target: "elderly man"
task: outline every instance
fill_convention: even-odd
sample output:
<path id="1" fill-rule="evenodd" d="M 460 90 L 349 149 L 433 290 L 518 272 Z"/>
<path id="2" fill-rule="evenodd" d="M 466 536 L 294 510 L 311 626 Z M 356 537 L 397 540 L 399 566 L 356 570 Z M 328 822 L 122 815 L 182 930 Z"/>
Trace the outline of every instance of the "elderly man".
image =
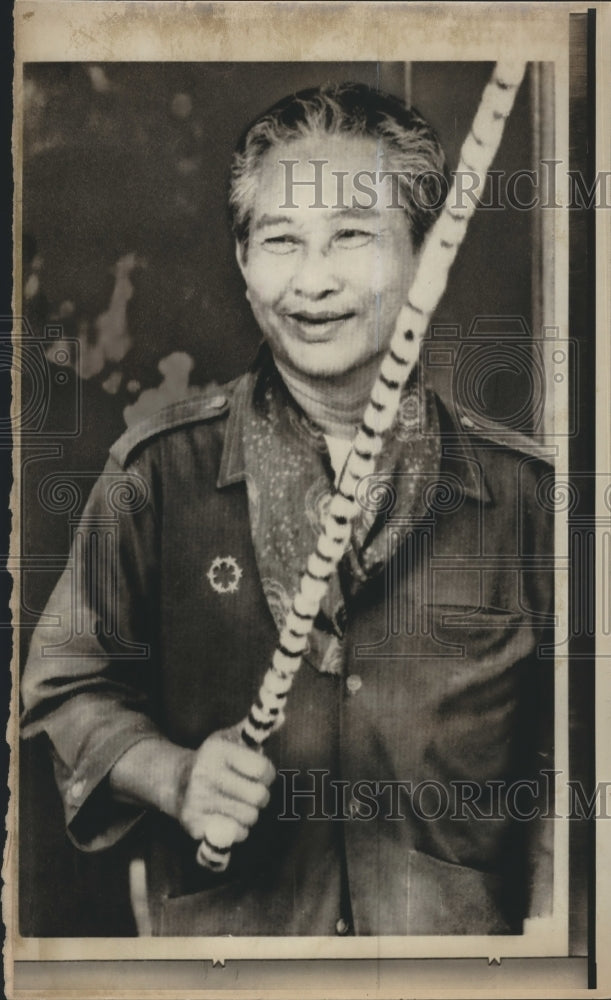
<path id="1" fill-rule="evenodd" d="M 307 653 L 288 700 L 285 725 L 272 734 L 262 754 L 240 742 L 236 729 L 257 693 L 328 502 L 412 280 L 425 235 L 444 201 L 445 166 L 437 138 L 423 118 L 394 99 L 358 84 L 307 91 L 282 101 L 248 128 L 235 154 L 230 195 L 237 259 L 264 343 L 251 370 L 218 393 L 190 398 L 133 427 L 118 441 L 88 503 L 70 563 L 35 634 L 23 684 L 26 735 L 48 732 L 71 840 L 87 851 L 108 848 L 140 820 L 146 824 L 148 904 L 152 933 L 166 935 L 496 934 L 520 932 L 540 851 L 531 818 L 546 755 L 547 673 L 536 657 L 552 607 L 551 577 L 537 562 L 551 545 L 551 526 L 535 501 L 536 484 L 547 471 L 530 440 L 476 431 L 453 418 L 416 371 L 405 388 L 398 416 L 378 461 L 379 481 L 360 484 L 361 515 L 314 624 Z M 238 836 L 227 871 L 217 874 L 196 863 L 196 849 L 211 813 L 235 819 Z"/>

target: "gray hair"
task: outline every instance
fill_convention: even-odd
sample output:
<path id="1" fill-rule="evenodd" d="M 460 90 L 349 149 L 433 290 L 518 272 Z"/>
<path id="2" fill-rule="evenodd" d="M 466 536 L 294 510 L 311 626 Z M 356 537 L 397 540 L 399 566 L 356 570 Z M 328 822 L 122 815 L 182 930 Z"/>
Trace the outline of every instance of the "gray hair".
<path id="1" fill-rule="evenodd" d="M 409 108 L 398 98 L 361 84 L 343 83 L 312 88 L 286 97 L 256 119 L 242 134 L 233 157 L 229 197 L 232 230 L 239 244 L 246 250 L 248 244 L 251 216 L 262 158 L 268 150 L 281 144 L 317 134 L 371 136 L 384 142 L 392 160 L 393 168 L 399 174 L 398 185 L 402 197 L 401 206 L 409 219 L 414 247 L 419 247 L 442 207 L 449 190 L 449 176 L 442 147 L 434 130 L 414 108 Z"/>

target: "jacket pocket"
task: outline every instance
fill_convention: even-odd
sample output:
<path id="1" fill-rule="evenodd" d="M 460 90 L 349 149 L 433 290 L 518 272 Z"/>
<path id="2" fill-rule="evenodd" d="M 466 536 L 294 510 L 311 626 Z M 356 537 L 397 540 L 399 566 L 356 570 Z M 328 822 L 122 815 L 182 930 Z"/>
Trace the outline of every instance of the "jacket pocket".
<path id="1" fill-rule="evenodd" d="M 507 718 L 521 693 L 523 668 L 536 650 L 536 635 L 531 622 L 522 615 L 493 610 L 446 605 L 437 605 L 432 609 L 431 630 L 433 639 L 454 652 L 451 658 L 439 661 L 438 669 L 430 672 L 429 686 L 437 702 L 438 713 L 446 720 L 463 717 L 467 719 L 469 727 L 473 724 L 480 727 L 488 725 L 496 732 L 503 716 Z"/>
<path id="2" fill-rule="evenodd" d="M 432 636 L 436 643 L 447 646 L 450 654 L 475 661 L 487 660 L 491 658 L 498 660 L 511 649 L 511 656 L 516 661 L 533 650 L 535 634 L 532 623 L 525 615 L 500 609 L 453 604 L 425 605 Z"/>
<path id="3" fill-rule="evenodd" d="M 494 874 L 445 862 L 416 850 L 410 850 L 408 858 L 407 914 L 408 934 L 419 935 L 484 935 L 516 933 L 509 925 L 502 912 L 501 879 Z"/>

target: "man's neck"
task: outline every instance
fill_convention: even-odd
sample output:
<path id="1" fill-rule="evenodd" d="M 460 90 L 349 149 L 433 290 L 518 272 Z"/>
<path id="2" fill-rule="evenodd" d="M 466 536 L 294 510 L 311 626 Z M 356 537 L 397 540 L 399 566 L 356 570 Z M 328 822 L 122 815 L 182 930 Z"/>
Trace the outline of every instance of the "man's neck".
<path id="1" fill-rule="evenodd" d="M 365 410 L 380 364 L 380 358 L 376 356 L 370 362 L 356 370 L 337 377 L 329 378 L 314 378 L 297 372 L 283 363 L 276 360 L 276 365 L 290 393 L 309 418 L 321 428 L 325 434 L 348 439 L 352 438 Z"/>

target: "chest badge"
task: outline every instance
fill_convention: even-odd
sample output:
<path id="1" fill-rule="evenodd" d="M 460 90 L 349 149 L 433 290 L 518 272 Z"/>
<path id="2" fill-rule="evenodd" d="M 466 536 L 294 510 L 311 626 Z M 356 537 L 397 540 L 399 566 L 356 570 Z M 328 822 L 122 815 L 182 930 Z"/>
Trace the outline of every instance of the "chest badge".
<path id="1" fill-rule="evenodd" d="M 238 590 L 240 578 L 242 578 L 243 572 L 236 560 L 231 556 L 219 557 L 214 559 L 206 575 L 212 587 L 217 593 L 224 594 L 234 593 Z"/>

